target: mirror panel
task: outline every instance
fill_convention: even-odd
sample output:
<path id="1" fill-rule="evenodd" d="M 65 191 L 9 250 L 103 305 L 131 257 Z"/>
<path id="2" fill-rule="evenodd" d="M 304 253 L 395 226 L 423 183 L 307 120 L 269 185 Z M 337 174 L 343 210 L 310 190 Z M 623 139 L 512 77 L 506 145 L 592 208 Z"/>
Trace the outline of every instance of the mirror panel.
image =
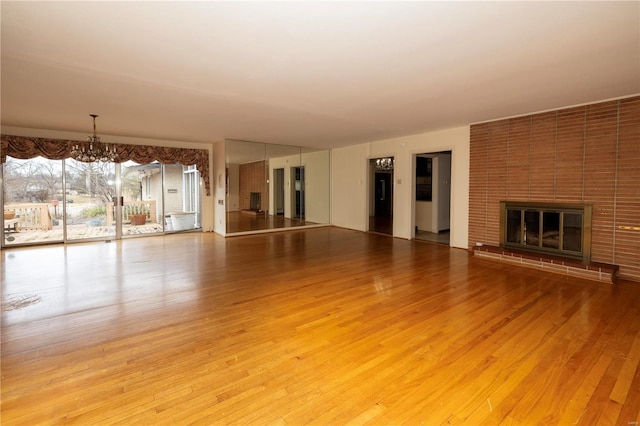
<path id="1" fill-rule="evenodd" d="M 276 222 L 284 222 L 279 226 L 273 226 L 276 227 L 283 227 L 287 223 L 292 219 L 304 220 L 304 194 L 300 187 L 299 182 L 296 188 L 295 175 L 296 168 L 300 166 L 300 147 L 266 144 L 266 154 L 268 170 L 267 178 L 269 182 L 269 214 L 275 216 L 275 219 L 289 219 L 287 220 L 277 220 Z M 296 197 L 298 201 L 296 204 Z"/>
<path id="2" fill-rule="evenodd" d="M 301 163 L 305 170 L 306 199 L 305 206 L 305 219 L 309 222 L 325 224 L 330 223 L 330 152 L 327 150 L 315 150 L 307 148 L 301 148 Z"/>
<path id="3" fill-rule="evenodd" d="M 281 145 L 231 140 L 225 142 L 227 175 L 226 196 L 226 234 L 243 233 L 278 228 L 284 228 L 326 224 L 330 223 L 329 210 L 329 151 Z"/>

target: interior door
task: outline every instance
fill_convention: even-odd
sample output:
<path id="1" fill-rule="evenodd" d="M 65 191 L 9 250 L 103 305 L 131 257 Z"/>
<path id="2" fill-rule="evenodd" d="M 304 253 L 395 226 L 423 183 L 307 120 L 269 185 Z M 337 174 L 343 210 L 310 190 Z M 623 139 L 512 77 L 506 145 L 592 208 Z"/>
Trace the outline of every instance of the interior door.
<path id="1" fill-rule="evenodd" d="M 392 203 L 392 188 L 391 173 L 377 173 L 375 175 L 375 216 L 380 217 L 387 217 L 391 215 Z"/>

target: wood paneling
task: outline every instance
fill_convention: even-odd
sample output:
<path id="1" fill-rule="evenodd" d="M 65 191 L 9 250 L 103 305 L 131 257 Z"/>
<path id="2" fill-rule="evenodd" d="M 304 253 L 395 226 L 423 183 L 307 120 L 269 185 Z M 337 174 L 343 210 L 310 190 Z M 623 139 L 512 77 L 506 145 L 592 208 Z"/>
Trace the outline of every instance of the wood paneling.
<path id="1" fill-rule="evenodd" d="M 499 200 L 570 202 L 593 204 L 592 243 L 592 259 L 597 262 L 612 263 L 620 265 L 620 276 L 640 282 L 640 96 L 605 102 L 471 126 L 470 200 L 469 247 L 478 242 L 498 245 L 499 241 Z"/>
<path id="2" fill-rule="evenodd" d="M 486 232 L 487 206 L 487 168 L 488 146 L 488 124 L 479 124 L 470 128 L 471 140 L 475 142 L 470 145 L 470 157 L 477 160 L 470 163 L 470 185 L 469 202 L 470 206 L 469 215 L 469 241 L 477 242 L 488 241 Z"/>
<path id="3" fill-rule="evenodd" d="M 509 137 L 507 143 L 508 155 L 507 170 L 507 179 L 506 198 L 510 200 L 528 200 L 530 195 L 529 181 L 530 165 L 530 147 L 531 117 L 522 117 L 509 120 Z"/>
<path id="4" fill-rule="evenodd" d="M 486 232 L 488 240 L 493 241 L 499 239 L 499 233 L 500 213 L 499 208 L 496 208 L 500 201 L 506 199 L 507 194 L 508 150 L 509 122 L 507 121 L 489 123 L 489 132 L 487 160 L 487 181 L 488 183 L 486 196 L 487 200 L 487 227 Z"/>
<path id="5" fill-rule="evenodd" d="M 614 254 L 616 263 L 624 265 L 630 276 L 640 277 L 640 97 L 620 101 L 617 166 L 614 238 L 615 248 Z"/>
<path id="6" fill-rule="evenodd" d="M 94 425 L 231 424 L 333 425 L 354 424 L 562 424 L 635 424 L 640 412 L 640 286 L 625 281 L 613 286 L 516 267 L 473 257 L 469 252 L 442 246 L 329 227 L 225 239 L 208 232 L 94 243 L 7 249 L 0 252 L 2 299 L 2 425 L 79 424 Z"/>
<path id="7" fill-rule="evenodd" d="M 616 182 L 618 102 L 608 102 L 587 106 L 585 146 L 584 203 L 593 204 L 592 216 L 592 257 L 608 263 L 614 263 L 614 223 Z"/>
<path id="8" fill-rule="evenodd" d="M 557 131 L 555 149 L 556 154 L 555 187 L 556 201 L 579 202 L 583 199 L 584 169 L 584 147 L 585 125 L 585 107 L 579 107 L 559 111 L 557 117 Z"/>
<path id="9" fill-rule="evenodd" d="M 531 116 L 531 133 L 529 150 L 529 162 L 530 166 L 529 179 L 529 184 L 530 201 L 541 202 L 556 200 L 555 188 L 556 174 L 556 122 L 557 112 L 550 112 Z"/>

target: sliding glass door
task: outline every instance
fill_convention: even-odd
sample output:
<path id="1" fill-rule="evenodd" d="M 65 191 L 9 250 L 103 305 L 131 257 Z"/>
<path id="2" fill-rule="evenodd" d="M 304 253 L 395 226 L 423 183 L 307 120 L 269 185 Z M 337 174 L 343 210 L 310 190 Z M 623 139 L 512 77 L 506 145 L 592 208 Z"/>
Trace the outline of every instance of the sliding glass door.
<path id="1" fill-rule="evenodd" d="M 2 197 L 4 208 L 3 246 L 72 241 L 103 240 L 191 230 L 200 228 L 200 175 L 195 166 L 163 165 L 158 162 L 140 164 L 130 161 L 121 164 L 96 162 L 86 163 L 71 159 L 59 160 L 50 160 L 40 157 L 24 160 L 8 157 L 2 169 L 3 176 Z"/>
<path id="2" fill-rule="evenodd" d="M 127 236 L 157 234 L 164 232 L 163 209 L 163 182 L 162 165 L 156 162 L 145 164 L 139 164 L 132 161 L 128 161 L 121 164 L 121 191 L 123 203 L 122 208 L 122 235 Z"/>
<path id="3" fill-rule="evenodd" d="M 89 163 L 81 162 L 71 159 L 65 159 L 65 195 L 63 199 L 65 214 L 66 239 L 70 241 L 76 240 L 107 239 L 114 239 L 116 235 L 116 217 L 112 202 L 117 198 L 116 183 L 116 164 L 112 163 L 95 162 Z"/>
<path id="4" fill-rule="evenodd" d="M 199 180 L 199 175 L 193 166 L 184 166 L 176 164 L 164 166 L 165 197 L 164 198 L 165 217 L 167 230 L 173 232 L 200 228 L 199 184 L 198 186 L 194 180 Z"/>
<path id="5" fill-rule="evenodd" d="M 25 160 L 8 157 L 3 167 L 3 232 L 4 236 L 3 245 L 32 244 L 59 242 L 64 241 L 63 225 L 64 221 L 63 186 L 63 160 L 51 160 L 40 157 Z"/>

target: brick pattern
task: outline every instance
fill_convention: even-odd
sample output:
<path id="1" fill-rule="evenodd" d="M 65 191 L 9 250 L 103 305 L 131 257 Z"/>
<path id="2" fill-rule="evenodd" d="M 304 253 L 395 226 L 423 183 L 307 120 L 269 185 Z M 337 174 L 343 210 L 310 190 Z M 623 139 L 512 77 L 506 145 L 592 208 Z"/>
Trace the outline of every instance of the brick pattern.
<path id="1" fill-rule="evenodd" d="M 507 156 L 509 160 L 507 164 L 507 176 L 506 199 L 513 200 L 528 200 L 530 192 L 529 182 L 530 152 L 531 117 L 523 117 L 509 120 L 509 134 L 507 150 Z"/>
<path id="2" fill-rule="evenodd" d="M 521 201 L 543 202 L 556 199 L 555 190 L 556 152 L 555 138 L 557 113 L 551 111 L 550 113 L 540 114 L 531 117 L 531 131 L 529 151 L 530 155 L 529 158 L 531 163 L 529 177 L 529 200 L 525 199 Z M 547 141 L 544 143 L 536 143 L 539 141 Z"/>
<path id="3" fill-rule="evenodd" d="M 640 281 L 640 97 L 620 101 L 619 116 L 618 149 L 614 225 L 614 262 L 624 267 L 625 276 L 634 277 Z"/>
<path id="4" fill-rule="evenodd" d="M 499 200 L 523 201 L 588 203 L 593 205 L 592 240 L 592 261 L 619 265 L 620 278 L 640 281 L 640 96 L 475 125 L 471 126 L 469 222 L 469 248 L 478 242 L 499 245 Z"/>
<path id="5" fill-rule="evenodd" d="M 487 170 L 488 124 L 481 124 L 471 127 L 471 141 L 475 141 L 470 145 L 470 157 L 477 160 L 470 163 L 470 186 L 469 203 L 475 207 L 469 211 L 469 242 L 484 241 L 488 241 L 486 232 L 487 202 Z"/>
<path id="6" fill-rule="evenodd" d="M 588 167 L 588 172 L 584 176 L 584 202 L 594 205 L 592 213 L 592 257 L 608 263 L 613 263 L 613 238 L 614 232 L 612 219 L 615 212 L 615 203 L 614 198 L 616 182 L 617 110 L 617 102 L 608 102 L 603 104 L 590 105 L 587 109 L 585 148 L 585 163 Z"/>
<path id="7" fill-rule="evenodd" d="M 482 246 L 484 247 L 474 247 L 473 251 L 474 256 L 496 260 L 507 263 L 516 264 L 520 266 L 544 270 L 551 272 L 604 282 L 612 284 L 617 281 L 619 268 L 613 265 L 591 262 L 586 263 L 548 256 L 542 256 L 529 253 L 523 253 L 506 250 L 496 247 Z"/>
<path id="8" fill-rule="evenodd" d="M 489 133 L 487 165 L 487 198 L 486 233 L 489 241 L 499 241 L 500 210 L 492 208 L 502 200 L 507 199 L 507 191 L 508 153 L 509 129 L 509 120 L 489 123 Z"/>
<path id="9" fill-rule="evenodd" d="M 264 160 L 250 163 L 240 164 L 239 169 L 239 201 L 241 210 L 246 210 L 250 209 L 250 192 L 257 192 L 261 193 L 261 206 L 262 210 L 266 210 L 268 207 L 268 189 L 266 173 L 266 162 Z"/>

